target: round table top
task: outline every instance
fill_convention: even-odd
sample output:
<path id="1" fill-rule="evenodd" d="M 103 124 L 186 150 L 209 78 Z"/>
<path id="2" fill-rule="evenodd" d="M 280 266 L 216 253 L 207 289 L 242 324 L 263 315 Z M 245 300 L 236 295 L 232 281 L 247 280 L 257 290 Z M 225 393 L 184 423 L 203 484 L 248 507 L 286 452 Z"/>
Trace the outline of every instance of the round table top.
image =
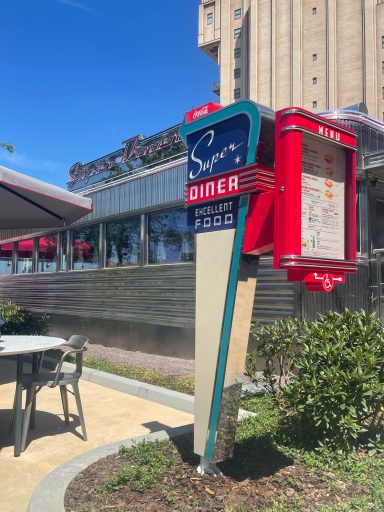
<path id="1" fill-rule="evenodd" d="M 4 356 L 40 352 L 47 350 L 56 348 L 66 342 L 66 340 L 62 338 L 48 336 L 20 335 L 0 335 L 0 356 Z"/>

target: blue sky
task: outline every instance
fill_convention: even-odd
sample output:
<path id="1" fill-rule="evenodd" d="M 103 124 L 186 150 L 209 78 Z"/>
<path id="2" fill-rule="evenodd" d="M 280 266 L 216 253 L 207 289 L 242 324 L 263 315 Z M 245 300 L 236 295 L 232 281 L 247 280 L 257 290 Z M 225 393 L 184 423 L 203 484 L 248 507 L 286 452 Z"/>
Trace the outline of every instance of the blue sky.
<path id="1" fill-rule="evenodd" d="M 180 122 L 185 111 L 209 101 L 218 101 L 211 91 L 212 82 L 218 79 L 217 64 L 197 48 L 198 18 L 199 0 L 145 0 L 141 10 L 140 1 L 126 0 L 3 0 L 0 27 L 2 43 L 0 47 L 1 70 L 0 91 L 0 141 L 11 142 L 17 150 L 11 155 L 0 149 L 0 164 L 59 186 L 66 186 L 68 168 L 77 161 L 90 161 L 120 148 L 123 140 L 138 134 L 150 135 Z"/>

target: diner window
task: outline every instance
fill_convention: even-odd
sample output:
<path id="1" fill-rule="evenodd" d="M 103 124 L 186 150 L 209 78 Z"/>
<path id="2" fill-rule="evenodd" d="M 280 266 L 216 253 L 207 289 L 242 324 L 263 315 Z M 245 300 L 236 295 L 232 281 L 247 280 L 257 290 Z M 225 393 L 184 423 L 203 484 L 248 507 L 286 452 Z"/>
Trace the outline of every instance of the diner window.
<path id="1" fill-rule="evenodd" d="M 125 267 L 140 264 L 140 217 L 136 217 L 119 222 L 111 223 L 106 224 L 106 267 Z"/>
<path id="2" fill-rule="evenodd" d="M 38 238 L 38 253 L 37 272 L 56 272 L 57 268 L 57 234 L 53 234 Z"/>
<path id="3" fill-rule="evenodd" d="M 12 272 L 12 261 L 13 247 L 13 243 L 10 243 L 6 244 L 0 245 L 0 275 L 4 275 L 13 273 Z"/>
<path id="4" fill-rule="evenodd" d="M 234 99 L 239 99 L 240 97 L 240 88 L 235 88 L 234 91 Z"/>
<path id="5" fill-rule="evenodd" d="M 78 229 L 72 230 L 72 240 L 73 262 L 72 266 L 73 270 L 82 270 L 99 268 L 99 231 L 100 233 L 99 225 Z"/>
<path id="6" fill-rule="evenodd" d="M 64 271 L 68 270 L 68 262 L 67 251 L 68 235 L 68 231 L 62 231 L 60 235 L 60 244 L 61 252 L 60 250 L 61 257 L 60 266 L 60 270 Z"/>
<path id="7" fill-rule="evenodd" d="M 235 19 L 240 19 L 241 17 L 241 8 L 237 9 L 235 9 L 234 12 L 234 19 L 237 20 Z"/>
<path id="8" fill-rule="evenodd" d="M 186 262 L 193 261 L 194 255 L 194 239 L 193 228 L 188 226 L 187 219 L 187 211 L 183 209 L 151 214 L 148 217 L 148 264 L 171 263 Z"/>
<path id="9" fill-rule="evenodd" d="M 207 16 L 207 25 L 209 25 L 213 23 L 213 13 L 208 13 Z"/>
<path id="10" fill-rule="evenodd" d="M 17 267 L 17 273 L 32 273 L 33 259 L 33 238 L 28 240 L 22 240 L 17 243 L 18 250 Z"/>
<path id="11" fill-rule="evenodd" d="M 241 48 L 239 47 L 240 48 L 235 48 L 234 51 L 234 58 L 237 59 L 241 57 Z"/>
<path id="12" fill-rule="evenodd" d="M 234 38 L 236 39 L 241 37 L 241 28 L 238 28 L 234 29 Z"/>
<path id="13" fill-rule="evenodd" d="M 241 69 L 239 68 L 235 68 L 234 71 L 234 77 L 235 79 L 240 78 L 241 73 Z"/>

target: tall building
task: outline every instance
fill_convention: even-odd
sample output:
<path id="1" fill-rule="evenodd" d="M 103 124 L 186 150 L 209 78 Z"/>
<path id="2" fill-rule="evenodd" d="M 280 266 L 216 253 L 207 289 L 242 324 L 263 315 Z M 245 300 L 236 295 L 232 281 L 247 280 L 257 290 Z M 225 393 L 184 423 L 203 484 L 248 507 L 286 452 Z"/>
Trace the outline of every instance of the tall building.
<path id="1" fill-rule="evenodd" d="M 220 94 L 220 103 L 225 106 L 237 100 L 248 98 L 276 109 L 293 105 L 316 111 L 345 107 L 362 101 L 367 105 L 369 114 L 380 119 L 384 118 L 384 0 L 202 0 L 199 9 L 199 47 L 220 65 L 220 83 L 214 85 L 214 91 Z"/>

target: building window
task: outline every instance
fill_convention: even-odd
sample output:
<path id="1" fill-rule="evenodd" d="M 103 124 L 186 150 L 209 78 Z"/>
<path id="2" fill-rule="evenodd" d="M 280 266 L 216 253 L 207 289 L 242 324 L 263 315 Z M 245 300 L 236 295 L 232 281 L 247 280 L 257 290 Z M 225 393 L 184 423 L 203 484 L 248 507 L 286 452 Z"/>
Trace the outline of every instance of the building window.
<path id="1" fill-rule="evenodd" d="M 234 58 L 237 59 L 241 57 L 241 48 L 235 48 L 234 51 Z"/>
<path id="2" fill-rule="evenodd" d="M 234 38 L 236 39 L 241 37 L 241 28 L 238 28 L 234 29 Z"/>
<path id="3" fill-rule="evenodd" d="M 314 53 L 312 55 L 312 60 L 315 61 L 317 60 L 317 55 L 318 54 Z"/>
<path id="4" fill-rule="evenodd" d="M 208 13 L 207 16 L 207 25 L 209 25 L 213 23 L 213 13 Z"/>
<path id="5" fill-rule="evenodd" d="M 317 77 L 313 77 L 312 79 L 312 83 L 315 84 L 317 84 Z"/>
<path id="6" fill-rule="evenodd" d="M 317 101 L 313 101 L 312 104 L 312 108 L 317 108 Z"/>
<path id="7" fill-rule="evenodd" d="M 381 47 L 384 48 L 384 36 L 382 36 L 381 39 Z"/>
<path id="8" fill-rule="evenodd" d="M 234 77 L 235 79 L 240 78 L 241 73 L 241 69 L 239 68 L 235 68 L 234 71 Z"/>
<path id="9" fill-rule="evenodd" d="M 12 261 L 13 247 L 13 243 L 9 243 L 0 246 L 0 275 L 11 274 L 12 272 Z"/>
<path id="10" fill-rule="evenodd" d="M 384 61 L 382 61 L 382 73 L 384 73 Z"/>
<path id="11" fill-rule="evenodd" d="M 114 223 L 108 223 L 106 226 L 106 267 L 125 267 L 140 264 L 140 217 L 137 217 Z"/>
<path id="12" fill-rule="evenodd" d="M 237 9 L 235 9 L 234 12 L 234 19 L 237 20 L 235 19 L 240 19 L 241 17 L 241 8 Z"/>
<path id="13" fill-rule="evenodd" d="M 188 212 L 184 209 L 170 211 L 152 214 L 148 215 L 148 264 L 154 264 L 169 263 L 188 262 L 193 261 L 194 255 L 194 239 L 193 228 L 188 226 L 187 213 Z"/>
<path id="14" fill-rule="evenodd" d="M 99 268 L 99 225 L 73 230 L 72 235 L 72 240 L 73 262 L 72 266 L 73 270 L 82 270 Z"/>
<path id="15" fill-rule="evenodd" d="M 314 7 L 312 9 L 312 15 L 315 15 L 317 13 L 317 9 L 318 8 Z"/>
<path id="16" fill-rule="evenodd" d="M 22 240 L 17 243 L 18 250 L 17 267 L 17 273 L 32 273 L 33 239 L 28 240 Z"/>
<path id="17" fill-rule="evenodd" d="M 234 91 L 234 99 L 239 99 L 240 97 L 240 88 L 235 88 Z"/>
<path id="18" fill-rule="evenodd" d="M 384 99 L 384 87 L 382 87 L 382 99 Z"/>
<path id="19" fill-rule="evenodd" d="M 58 238 L 57 234 L 53 234 L 38 238 L 38 253 L 37 272 L 56 272 L 57 268 L 57 242 Z"/>

